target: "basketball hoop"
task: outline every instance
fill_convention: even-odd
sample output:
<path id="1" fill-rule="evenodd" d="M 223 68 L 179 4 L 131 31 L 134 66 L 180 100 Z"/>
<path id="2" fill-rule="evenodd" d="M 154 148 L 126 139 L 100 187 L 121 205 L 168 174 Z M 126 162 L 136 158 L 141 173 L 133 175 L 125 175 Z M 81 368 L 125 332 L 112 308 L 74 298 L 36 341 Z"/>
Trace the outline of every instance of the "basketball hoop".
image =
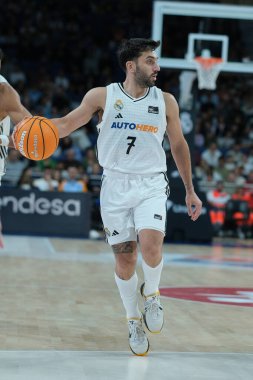
<path id="1" fill-rule="evenodd" d="M 196 56 L 194 60 L 196 67 L 198 79 L 198 88 L 201 89 L 205 89 L 212 90 L 216 89 L 216 80 L 220 72 L 224 62 L 222 58 L 206 57 L 200 56 Z"/>

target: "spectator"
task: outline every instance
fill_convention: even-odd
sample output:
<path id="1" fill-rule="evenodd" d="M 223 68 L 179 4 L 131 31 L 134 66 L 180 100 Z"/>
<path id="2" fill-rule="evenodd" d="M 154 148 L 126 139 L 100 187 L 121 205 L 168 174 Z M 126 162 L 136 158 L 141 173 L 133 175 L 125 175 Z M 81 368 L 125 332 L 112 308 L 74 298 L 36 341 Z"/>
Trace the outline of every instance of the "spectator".
<path id="1" fill-rule="evenodd" d="M 94 163 L 97 163 L 97 159 L 95 150 L 92 148 L 88 148 L 85 152 L 83 163 L 84 168 L 88 175 L 91 171 L 92 173 L 92 168 Z"/>
<path id="2" fill-rule="evenodd" d="M 60 139 L 59 148 L 60 146 L 60 151 L 59 155 L 57 159 L 63 161 L 64 161 L 69 158 L 68 157 L 69 152 L 71 151 L 71 159 L 77 161 L 79 161 L 79 165 L 80 164 L 83 158 L 83 155 L 80 148 L 76 145 L 73 142 L 72 136 L 67 136 L 62 139 Z"/>
<path id="3" fill-rule="evenodd" d="M 237 143 L 236 143 L 227 151 L 227 155 L 232 156 L 235 163 L 237 163 L 237 164 L 241 162 L 243 158 L 243 155 L 242 148 L 241 144 Z"/>
<path id="4" fill-rule="evenodd" d="M 252 193 L 253 191 L 253 170 L 248 173 L 247 178 L 245 184 L 248 188 L 251 188 Z"/>
<path id="5" fill-rule="evenodd" d="M 70 167 L 74 166 L 80 169 L 81 171 L 82 167 L 82 163 L 81 160 L 78 159 L 77 156 L 76 152 L 74 148 L 70 148 L 64 152 L 64 158 L 62 158 L 62 160 L 64 167 L 66 170 Z"/>
<path id="6" fill-rule="evenodd" d="M 226 156 L 225 161 L 225 165 L 224 165 L 226 169 L 227 169 L 229 173 L 230 172 L 234 170 L 236 166 L 236 164 L 234 160 L 233 154 L 229 153 Z"/>
<path id="7" fill-rule="evenodd" d="M 30 190 L 34 188 L 33 183 L 32 173 L 32 169 L 28 167 L 24 169 L 18 181 L 17 186 L 19 188 L 23 190 Z"/>
<path id="8" fill-rule="evenodd" d="M 236 166 L 235 171 L 234 169 L 235 179 L 235 185 L 237 186 L 241 186 L 245 184 L 246 183 L 246 179 L 243 173 L 244 169 L 244 167 L 240 165 L 240 162 L 242 161 L 237 161 L 239 162 L 239 166 Z"/>
<path id="9" fill-rule="evenodd" d="M 242 202 L 235 206 L 235 211 L 232 216 L 236 229 L 238 237 L 243 238 L 247 235 L 248 237 L 252 237 L 253 219 L 253 213 L 252 196 L 250 192 L 244 189 L 243 185 L 237 185 L 235 191 L 230 198 L 236 202 Z M 243 205 L 245 201 L 246 205 Z"/>
<path id="10" fill-rule="evenodd" d="M 64 88 L 66 91 L 69 87 L 69 79 L 66 74 L 63 68 L 60 68 L 60 69 L 57 75 L 56 76 L 54 81 L 55 85 Z"/>
<path id="11" fill-rule="evenodd" d="M 82 152 L 84 152 L 86 149 L 91 147 L 91 142 L 88 136 L 86 127 L 82 127 L 74 131 L 71 135 L 71 137 L 75 146 L 79 147 Z"/>
<path id="12" fill-rule="evenodd" d="M 33 182 L 34 187 L 42 191 L 53 191 L 57 190 L 59 186 L 59 182 L 55 179 L 53 177 L 53 169 L 49 168 L 51 167 L 46 167 L 48 168 L 45 168 L 43 173 L 43 177 L 36 179 Z"/>
<path id="13" fill-rule="evenodd" d="M 218 161 L 221 156 L 222 155 L 220 150 L 218 148 L 217 150 L 217 145 L 215 142 L 211 142 L 208 148 L 209 149 L 204 150 L 204 151 L 201 156 L 202 159 L 211 167 L 217 167 L 218 165 Z"/>
<path id="14" fill-rule="evenodd" d="M 219 180 L 221 180 L 225 181 L 227 179 L 229 172 L 228 168 L 226 166 L 226 160 L 224 156 L 220 156 L 220 158 L 218 160 L 218 164 L 216 168 L 214 169 L 214 173 L 218 174 L 220 176 Z"/>
<path id="15" fill-rule="evenodd" d="M 87 192 L 88 190 L 87 183 L 82 179 L 80 179 L 80 176 L 78 170 L 75 166 L 70 166 L 67 171 L 68 175 L 68 179 L 62 181 L 59 186 L 58 190 L 60 191 L 67 192 Z"/>
<path id="16" fill-rule="evenodd" d="M 224 185 L 223 181 L 218 181 L 215 188 L 213 190 L 209 190 L 207 193 L 207 200 L 210 206 L 210 216 L 211 222 L 213 226 L 215 235 L 219 234 L 221 231 L 224 224 L 225 218 L 225 208 L 226 204 L 230 198 L 230 196 L 224 189 Z"/>

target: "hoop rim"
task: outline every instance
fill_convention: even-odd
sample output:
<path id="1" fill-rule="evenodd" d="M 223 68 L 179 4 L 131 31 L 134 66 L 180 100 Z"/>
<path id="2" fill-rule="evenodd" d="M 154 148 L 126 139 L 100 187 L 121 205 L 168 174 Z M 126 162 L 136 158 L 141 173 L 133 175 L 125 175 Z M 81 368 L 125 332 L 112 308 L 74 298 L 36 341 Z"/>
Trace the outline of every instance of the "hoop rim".
<path id="1" fill-rule="evenodd" d="M 221 64 L 225 62 L 224 61 L 221 57 L 208 57 L 196 56 L 194 59 L 194 61 L 202 66 L 202 68 L 209 68 L 215 65 Z"/>

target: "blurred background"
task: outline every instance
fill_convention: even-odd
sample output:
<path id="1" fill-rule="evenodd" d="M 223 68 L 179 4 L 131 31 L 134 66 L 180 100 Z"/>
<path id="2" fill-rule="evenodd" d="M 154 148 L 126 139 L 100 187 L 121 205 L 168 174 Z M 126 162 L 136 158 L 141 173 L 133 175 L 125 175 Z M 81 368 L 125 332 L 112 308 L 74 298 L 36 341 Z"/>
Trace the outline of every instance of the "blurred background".
<path id="1" fill-rule="evenodd" d="M 151 0 L 102 0 L 90 1 L 72 0 L 71 4 L 66 0 L 56 1 L 21 0 L 17 2 L 7 2 L 0 12 L 0 46 L 5 54 L 1 72 L 19 93 L 23 103 L 32 114 L 52 118 L 64 115 L 79 105 L 85 93 L 92 88 L 124 80 L 124 75 L 117 63 L 116 51 L 122 39 L 133 37 L 152 37 L 153 8 L 155 2 Z M 193 128 L 190 135 L 186 135 L 192 154 L 194 184 L 204 204 L 203 214 L 197 223 L 189 223 L 184 202 L 184 190 L 171 156 L 169 143 L 165 137 L 164 146 L 167 155 L 168 173 L 171 185 L 171 196 L 168 202 L 168 220 L 167 241 L 210 242 L 214 239 L 252 239 L 253 235 L 253 75 L 248 73 L 221 72 L 217 80 L 217 87 L 213 90 L 200 90 L 193 84 L 193 101 L 188 109 L 193 121 Z M 17 151 L 10 149 L 7 165 L 7 171 L 2 181 L 1 196 L 3 231 L 9 233 L 78 237 L 104 239 L 99 207 L 100 183 L 102 172 L 96 157 L 97 120 L 95 116 L 89 123 L 60 141 L 58 149 L 49 159 L 38 162 L 26 160 Z M 247 29 L 240 28 L 240 21 L 235 21 L 226 26 L 233 47 L 230 59 L 253 61 L 252 37 L 253 33 L 253 22 L 247 23 Z M 162 53 L 176 56 L 182 44 L 183 30 L 196 31 L 196 20 L 188 17 L 187 25 L 178 23 L 172 25 L 164 23 L 164 33 L 173 34 L 173 43 L 165 46 Z M 180 101 L 180 77 L 183 69 L 162 67 L 156 86 L 171 93 Z M 252 1 L 225 1 L 212 1 L 212 4 L 252 5 Z M 184 109 L 180 109 L 184 126 L 187 131 Z"/>

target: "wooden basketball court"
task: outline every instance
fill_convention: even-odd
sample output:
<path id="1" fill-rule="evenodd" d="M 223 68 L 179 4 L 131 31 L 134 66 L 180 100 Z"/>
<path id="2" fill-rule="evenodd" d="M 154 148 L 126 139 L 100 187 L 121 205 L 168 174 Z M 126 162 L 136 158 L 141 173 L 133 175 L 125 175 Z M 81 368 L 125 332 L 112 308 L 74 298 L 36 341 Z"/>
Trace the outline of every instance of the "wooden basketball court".
<path id="1" fill-rule="evenodd" d="M 143 379 L 149 373 L 160 379 L 250 379 L 253 372 L 253 319 L 252 315 L 253 297 L 253 241 L 242 242 L 232 246 L 227 242 L 226 246 L 217 243 L 212 246 L 178 245 L 164 244 L 164 267 L 161 286 L 166 321 L 161 335 L 149 335 L 151 350 L 146 358 L 133 357 L 128 347 L 127 327 L 123 307 L 114 280 L 114 259 L 109 246 L 102 241 L 32 237 L 5 236 L 5 248 L 0 251 L 0 324 L 0 373 L 4 379 L 56 379 L 61 372 L 61 379 L 108 379 L 115 375 L 117 379 Z M 143 280 L 141 268 L 138 264 L 139 283 Z M 170 369 L 173 377 L 167 374 Z"/>

